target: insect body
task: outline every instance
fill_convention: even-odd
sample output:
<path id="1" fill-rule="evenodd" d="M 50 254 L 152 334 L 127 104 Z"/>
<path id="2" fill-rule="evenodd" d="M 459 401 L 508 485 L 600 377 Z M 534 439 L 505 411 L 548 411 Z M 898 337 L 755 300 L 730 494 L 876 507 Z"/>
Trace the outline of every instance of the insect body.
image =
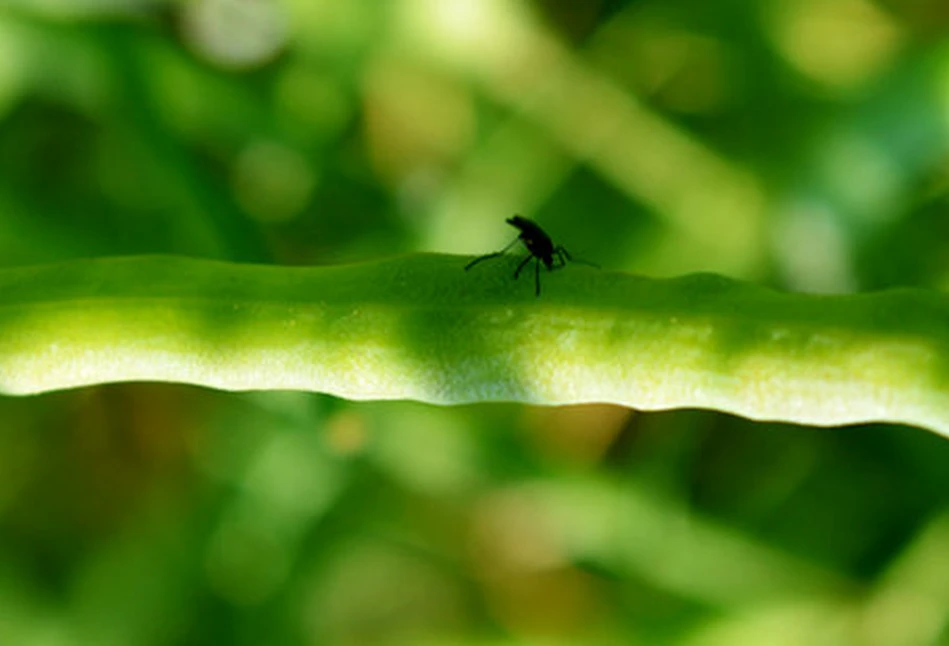
<path id="1" fill-rule="evenodd" d="M 565 265 L 568 260 L 585 264 L 596 266 L 592 263 L 574 259 L 562 245 L 555 246 L 550 237 L 534 222 L 521 216 L 515 215 L 505 221 L 520 231 L 518 238 L 513 241 L 502 250 L 476 258 L 465 266 L 465 272 L 481 261 L 501 256 L 520 240 L 529 252 L 528 256 L 519 264 L 514 273 L 515 280 L 530 260 L 535 260 L 535 295 L 540 296 L 540 283 L 539 274 L 541 262 L 550 271 L 561 268 Z"/>

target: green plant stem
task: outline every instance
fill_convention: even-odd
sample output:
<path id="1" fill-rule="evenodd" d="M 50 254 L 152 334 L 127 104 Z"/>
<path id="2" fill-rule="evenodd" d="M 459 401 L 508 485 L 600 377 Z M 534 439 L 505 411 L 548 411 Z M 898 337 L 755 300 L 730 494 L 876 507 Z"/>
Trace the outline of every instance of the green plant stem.
<path id="1" fill-rule="evenodd" d="M 535 298 L 531 264 L 515 282 L 516 256 L 490 260 L 465 273 L 466 257 L 420 254 L 361 264 L 300 268 L 247 265 L 173 257 L 106 258 L 0 271 L 0 392 L 26 394 L 119 381 L 173 381 L 229 390 L 299 389 L 358 399 L 407 399 L 442 404 L 500 400 L 547 404 L 610 402 L 642 409 L 711 408 L 749 417 L 819 425 L 887 421 L 919 425 L 949 436 L 949 296 L 934 291 L 904 290 L 837 296 L 785 294 L 709 274 L 658 280 L 574 265 L 541 276 L 543 293 Z"/>

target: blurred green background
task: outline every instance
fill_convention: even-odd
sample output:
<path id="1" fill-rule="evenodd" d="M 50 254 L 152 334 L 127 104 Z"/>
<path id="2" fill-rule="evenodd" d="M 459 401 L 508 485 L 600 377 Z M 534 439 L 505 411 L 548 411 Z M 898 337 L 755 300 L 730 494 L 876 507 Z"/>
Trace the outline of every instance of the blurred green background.
<path id="1" fill-rule="evenodd" d="M 278 264 L 334 264 L 414 251 L 484 254 L 514 238 L 503 219 L 517 212 L 537 220 L 575 254 L 611 268 L 661 276 L 708 270 L 785 289 L 838 292 L 910 285 L 949 287 L 949 6 L 944 0 L 189 0 L 0 0 L 0 264 L 9 266 L 91 256 L 164 253 Z M 229 394 L 167 384 L 127 384 L 0 401 L 0 644 L 52 646 L 202 644 L 473 644 L 892 645 L 949 644 L 949 442 L 923 430 L 880 425 L 831 430 L 752 422 L 710 412 L 641 413 L 599 405 L 552 409 L 493 404 L 443 409 L 411 403 L 355 403 L 304 393 Z"/>

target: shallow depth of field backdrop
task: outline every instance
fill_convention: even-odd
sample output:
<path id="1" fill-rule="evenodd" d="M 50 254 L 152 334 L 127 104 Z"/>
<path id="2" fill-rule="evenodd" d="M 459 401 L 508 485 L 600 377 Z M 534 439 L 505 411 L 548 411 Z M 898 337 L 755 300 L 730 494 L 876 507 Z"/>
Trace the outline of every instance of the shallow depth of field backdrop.
<path id="1" fill-rule="evenodd" d="M 661 277 L 706 270 L 783 289 L 843 293 L 906 285 L 949 289 L 949 5 L 943 0 L 284 0 L 6 0 L 0 3 L 0 266 L 13 266 L 84 257 L 160 253 L 288 265 L 328 265 L 416 251 L 474 254 L 497 250 L 514 236 L 503 220 L 516 212 L 537 220 L 574 253 L 612 268 Z M 949 441 L 910 427 L 874 425 L 831 430 L 752 422 L 702 410 L 644 414 L 605 405 L 547 409 L 498 404 L 443 408 L 410 403 L 355 403 L 304 393 L 223 393 L 179 385 L 132 383 L 0 401 L 0 643 L 50 646 L 204 644 L 448 644 L 919 645 L 949 642 Z"/>

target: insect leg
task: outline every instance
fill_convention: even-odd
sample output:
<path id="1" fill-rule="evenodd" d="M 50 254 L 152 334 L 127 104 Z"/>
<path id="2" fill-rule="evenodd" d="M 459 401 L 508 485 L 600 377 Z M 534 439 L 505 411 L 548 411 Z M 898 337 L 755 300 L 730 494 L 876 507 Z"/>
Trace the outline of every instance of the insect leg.
<path id="1" fill-rule="evenodd" d="M 516 270 L 514 274 L 514 278 L 517 279 L 520 273 L 525 266 L 534 256 L 529 254 L 519 265 Z"/>
<path id="2" fill-rule="evenodd" d="M 540 281 L 539 277 L 540 273 L 539 269 L 540 267 L 540 258 L 538 257 L 535 261 L 535 297 L 540 295 Z"/>
<path id="3" fill-rule="evenodd" d="M 519 241 L 519 239 L 516 239 L 513 241 L 500 251 L 489 254 L 476 258 L 467 264 L 464 269 L 467 271 L 474 266 L 480 262 L 488 259 L 497 257 L 502 255 Z"/>
<path id="4" fill-rule="evenodd" d="M 474 259 L 465 266 L 463 270 L 467 271 L 480 262 L 486 260 L 497 257 L 503 254 L 503 252 L 496 252 L 490 254 L 484 255 Z"/>
<path id="5" fill-rule="evenodd" d="M 555 268 L 561 268 L 565 266 L 569 258 L 569 254 L 567 254 L 566 250 L 561 247 L 556 247 L 551 257 L 556 257 L 559 263 Z"/>
<path id="6" fill-rule="evenodd" d="M 555 251 L 561 258 L 565 258 L 570 261 L 590 266 L 599 269 L 600 265 L 589 261 L 573 257 L 563 246 L 558 246 Z"/>

